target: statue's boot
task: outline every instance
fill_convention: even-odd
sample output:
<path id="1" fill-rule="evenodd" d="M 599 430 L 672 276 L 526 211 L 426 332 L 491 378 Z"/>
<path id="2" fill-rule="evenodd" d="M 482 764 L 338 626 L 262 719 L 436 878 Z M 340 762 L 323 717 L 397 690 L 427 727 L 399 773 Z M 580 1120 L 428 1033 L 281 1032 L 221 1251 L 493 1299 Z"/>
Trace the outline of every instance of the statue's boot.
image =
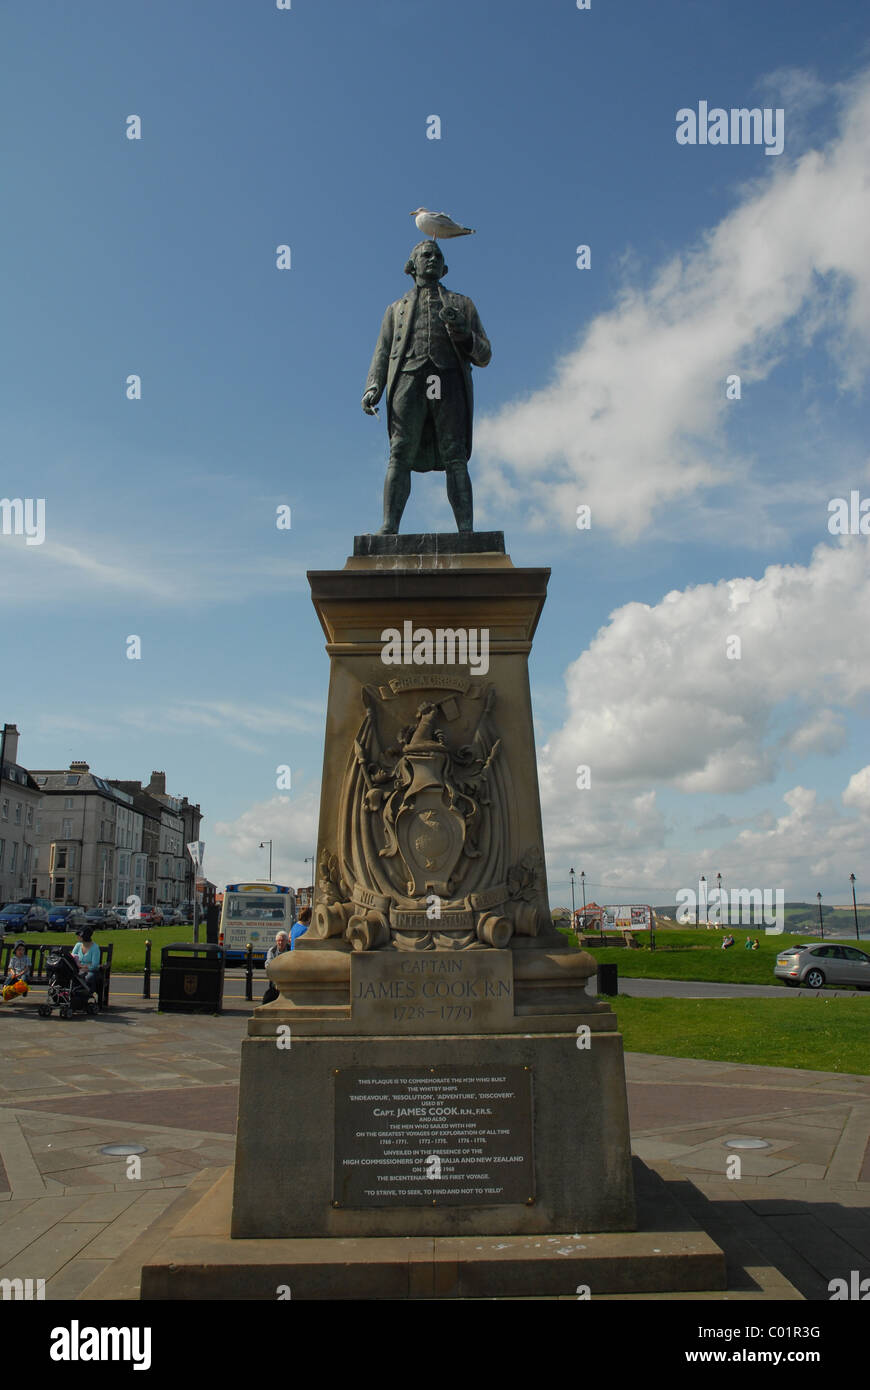
<path id="1" fill-rule="evenodd" d="M 461 463 L 447 467 L 447 492 L 459 533 L 473 531 L 473 494 L 471 482 L 466 463 Z"/>
<path id="2" fill-rule="evenodd" d="M 410 492 L 411 482 L 409 470 L 389 464 L 384 485 L 384 522 L 377 534 L 397 534 L 400 522 Z"/>

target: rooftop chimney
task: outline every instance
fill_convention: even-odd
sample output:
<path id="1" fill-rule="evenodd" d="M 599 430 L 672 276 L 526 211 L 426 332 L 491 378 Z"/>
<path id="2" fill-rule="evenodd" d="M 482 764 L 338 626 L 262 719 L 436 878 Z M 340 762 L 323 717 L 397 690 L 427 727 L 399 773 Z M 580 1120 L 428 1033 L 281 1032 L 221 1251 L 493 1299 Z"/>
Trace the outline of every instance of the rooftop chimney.
<path id="1" fill-rule="evenodd" d="M 146 790 L 153 795 L 166 795 L 166 777 L 165 772 L 152 770 L 151 779 Z"/>
<path id="2" fill-rule="evenodd" d="M 4 724 L 4 760 L 9 763 L 17 764 L 19 732 L 16 724 Z"/>
<path id="3" fill-rule="evenodd" d="M 86 761 L 78 760 L 70 762 L 70 772 L 86 774 L 89 772 L 89 765 Z"/>

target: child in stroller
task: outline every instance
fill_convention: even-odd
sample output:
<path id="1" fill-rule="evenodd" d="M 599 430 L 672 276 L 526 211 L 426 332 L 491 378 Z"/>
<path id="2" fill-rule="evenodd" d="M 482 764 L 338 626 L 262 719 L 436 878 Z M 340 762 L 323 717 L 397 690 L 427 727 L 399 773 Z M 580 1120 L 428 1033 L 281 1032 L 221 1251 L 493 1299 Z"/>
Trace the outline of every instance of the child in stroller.
<path id="1" fill-rule="evenodd" d="M 57 1006 L 61 1018 L 70 1018 L 75 1010 L 95 1014 L 99 1012 L 99 981 L 91 987 L 80 972 L 79 963 L 70 948 L 64 945 L 57 945 L 49 951 L 46 961 L 46 974 L 48 983 L 46 1003 L 39 1005 L 38 1012 L 41 1017 L 49 1017 L 53 1008 Z"/>

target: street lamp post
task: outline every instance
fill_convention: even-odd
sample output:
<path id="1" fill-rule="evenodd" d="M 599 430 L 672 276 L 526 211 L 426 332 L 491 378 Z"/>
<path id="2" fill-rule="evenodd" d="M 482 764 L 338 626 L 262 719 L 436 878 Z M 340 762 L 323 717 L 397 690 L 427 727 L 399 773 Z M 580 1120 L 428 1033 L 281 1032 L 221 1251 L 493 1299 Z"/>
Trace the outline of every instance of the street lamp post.
<path id="1" fill-rule="evenodd" d="M 721 873 L 717 871 L 717 914 L 720 927 L 722 924 L 722 904 Z M 726 925 L 730 925 L 730 923 L 726 923 Z"/>
<path id="2" fill-rule="evenodd" d="M 571 888 L 571 900 L 572 904 L 571 919 L 572 929 L 576 930 L 575 901 L 575 870 L 571 866 L 569 873 Z"/>
<path id="3" fill-rule="evenodd" d="M 855 924 L 856 940 L 860 941 L 860 936 L 857 912 L 856 893 L 855 885 L 856 883 L 856 876 L 852 872 L 850 879 L 853 902 L 853 911 Z"/>
<path id="4" fill-rule="evenodd" d="M 707 912 L 706 891 L 706 879 L 704 875 L 701 875 L 699 881 L 699 892 L 696 910 L 696 928 L 700 927 L 700 902 L 703 891 L 705 911 L 705 917 L 707 920 L 707 925 L 709 925 Z M 705 885 L 702 891 L 701 885 Z"/>
<path id="5" fill-rule="evenodd" d="M 259 848 L 265 848 L 268 844 L 269 854 L 269 867 L 268 878 L 270 883 L 272 879 L 272 840 L 260 842 Z"/>
<path id="6" fill-rule="evenodd" d="M 313 912 L 313 900 L 314 878 L 314 872 L 315 856 L 306 856 L 304 861 L 307 865 L 310 862 L 312 866 L 311 875 L 312 879 L 311 890 L 311 898 L 309 904 Z"/>
<path id="7" fill-rule="evenodd" d="M 820 890 L 817 895 L 820 929 L 820 938 L 824 939 L 824 930 L 822 908 L 822 896 Z"/>
<path id="8" fill-rule="evenodd" d="M 585 926 L 586 908 L 585 883 L 585 871 L 581 871 L 581 876 L 580 874 L 583 899 L 583 904 L 584 924 Z"/>

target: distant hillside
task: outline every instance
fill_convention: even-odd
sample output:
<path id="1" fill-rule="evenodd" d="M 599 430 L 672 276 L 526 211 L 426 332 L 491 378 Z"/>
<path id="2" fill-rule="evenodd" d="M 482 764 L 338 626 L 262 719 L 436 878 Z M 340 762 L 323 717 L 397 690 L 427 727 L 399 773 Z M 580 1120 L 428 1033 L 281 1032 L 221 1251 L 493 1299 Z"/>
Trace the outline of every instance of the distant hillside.
<path id="1" fill-rule="evenodd" d="M 818 903 L 791 902 L 784 905 L 784 918 L 786 931 L 818 931 L 819 923 Z M 826 906 L 822 904 L 822 919 L 825 930 L 840 935 L 854 933 L 854 915 L 852 906 Z M 859 929 L 862 936 L 870 935 L 870 907 L 859 904 L 857 910 Z M 675 904 L 654 908 L 657 918 L 668 917 L 676 923 L 677 909 Z"/>

